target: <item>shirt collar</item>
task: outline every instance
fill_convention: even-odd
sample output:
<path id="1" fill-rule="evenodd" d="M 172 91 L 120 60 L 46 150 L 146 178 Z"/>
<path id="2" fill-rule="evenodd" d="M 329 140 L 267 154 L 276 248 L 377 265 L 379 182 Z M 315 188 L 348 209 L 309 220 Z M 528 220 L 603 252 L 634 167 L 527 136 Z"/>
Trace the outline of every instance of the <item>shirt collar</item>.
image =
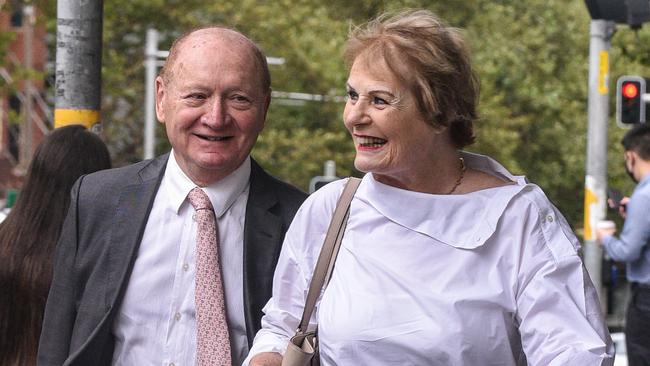
<path id="1" fill-rule="evenodd" d="M 250 157 L 247 157 L 241 165 L 234 171 L 226 177 L 217 182 L 202 188 L 209 198 L 213 206 L 215 214 L 217 218 L 221 217 L 230 207 L 239 196 L 248 186 L 250 177 L 251 167 Z M 164 178 L 167 188 L 167 195 L 172 209 L 178 214 L 190 191 L 197 186 L 182 170 L 176 161 L 173 149 L 168 160 Z"/>
<path id="2" fill-rule="evenodd" d="M 487 156 L 475 153 L 465 151 L 461 151 L 460 154 L 463 158 L 467 166 L 474 169 L 479 170 L 484 172 L 518 184 L 526 184 L 529 182 L 524 175 L 514 175 L 508 171 L 505 167 L 495 160 Z"/>
<path id="3" fill-rule="evenodd" d="M 483 245 L 495 232 L 498 222 L 510 201 L 528 185 L 525 177 L 512 175 L 500 164 L 487 156 L 465 152 L 461 153 L 467 166 L 514 182 L 515 184 L 482 190 L 462 195 L 436 195 L 405 190 L 383 184 L 375 180 L 371 173 L 365 176 L 357 194 L 357 198 L 371 205 L 384 216 L 400 225 L 430 237 L 453 247 L 470 249 Z"/>
<path id="4" fill-rule="evenodd" d="M 637 186 L 640 187 L 645 186 L 650 184 L 650 173 L 648 174 L 647 174 L 643 177 L 642 177 Z"/>

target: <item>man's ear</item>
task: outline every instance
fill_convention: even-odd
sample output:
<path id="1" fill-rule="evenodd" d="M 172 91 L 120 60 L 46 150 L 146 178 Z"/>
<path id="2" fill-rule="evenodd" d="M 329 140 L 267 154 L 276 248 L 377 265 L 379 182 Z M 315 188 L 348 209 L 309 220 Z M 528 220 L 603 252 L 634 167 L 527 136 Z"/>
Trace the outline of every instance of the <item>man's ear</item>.
<path id="1" fill-rule="evenodd" d="M 264 125 L 265 123 L 267 114 L 269 106 L 270 106 L 272 90 L 269 88 L 266 94 L 263 107 L 264 109 Z"/>
<path id="2" fill-rule="evenodd" d="M 158 76 L 155 81 L 155 105 L 156 115 L 159 122 L 164 124 L 165 120 L 164 116 L 163 101 L 165 94 L 165 84 L 163 78 L 160 76 Z"/>

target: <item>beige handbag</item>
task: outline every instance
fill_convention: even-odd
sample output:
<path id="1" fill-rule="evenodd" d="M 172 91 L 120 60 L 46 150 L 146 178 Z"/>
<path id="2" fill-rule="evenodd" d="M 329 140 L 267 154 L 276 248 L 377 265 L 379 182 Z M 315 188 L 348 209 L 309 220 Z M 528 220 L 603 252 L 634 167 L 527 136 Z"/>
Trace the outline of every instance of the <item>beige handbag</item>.
<path id="1" fill-rule="evenodd" d="M 344 190 L 339 199 L 322 248 L 313 274 L 301 321 L 295 334 L 290 340 L 283 357 L 282 366 L 316 366 L 320 365 L 317 329 L 308 332 L 307 327 L 317 300 L 323 287 L 329 282 L 344 233 L 349 213 L 350 203 L 361 181 L 360 179 L 351 177 L 346 184 Z"/>

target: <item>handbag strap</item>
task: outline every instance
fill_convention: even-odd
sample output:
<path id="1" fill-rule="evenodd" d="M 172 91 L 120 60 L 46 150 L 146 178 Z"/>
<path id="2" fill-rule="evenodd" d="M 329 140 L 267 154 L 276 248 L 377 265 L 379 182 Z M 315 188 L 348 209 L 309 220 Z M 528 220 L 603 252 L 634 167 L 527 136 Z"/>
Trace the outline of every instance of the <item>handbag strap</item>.
<path id="1" fill-rule="evenodd" d="M 339 199 L 331 221 L 312 277 L 301 321 L 298 328 L 297 332 L 302 333 L 306 332 L 309 321 L 313 312 L 314 307 L 322 288 L 327 285 L 330 279 L 346 226 L 349 213 L 350 204 L 361 181 L 359 178 L 350 177 Z"/>

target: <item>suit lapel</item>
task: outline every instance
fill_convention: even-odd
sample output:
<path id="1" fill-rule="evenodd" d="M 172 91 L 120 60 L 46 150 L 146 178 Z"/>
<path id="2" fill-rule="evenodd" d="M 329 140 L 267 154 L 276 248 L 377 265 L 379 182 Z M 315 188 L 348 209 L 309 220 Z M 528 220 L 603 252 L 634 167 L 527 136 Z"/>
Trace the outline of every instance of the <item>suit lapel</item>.
<path id="1" fill-rule="evenodd" d="M 120 195 L 113 222 L 113 231 L 109 241 L 110 247 L 107 299 L 109 308 L 114 312 L 119 306 L 130 276 L 154 199 L 166 166 L 168 153 L 154 160 L 140 171 L 136 182 L 125 187 Z"/>
<path id="2" fill-rule="evenodd" d="M 277 197 L 274 192 L 273 183 L 267 174 L 252 160 L 250 189 L 246 212 L 244 232 L 244 265 L 243 269 L 244 279 L 244 308 L 249 345 L 258 329 L 261 316 L 261 310 L 271 295 L 273 275 L 277 257 L 280 251 L 283 238 L 282 219 L 270 211 L 277 203 Z"/>
<path id="3" fill-rule="evenodd" d="M 100 322 L 82 347 L 78 349 L 76 353 L 70 356 L 64 365 L 110 364 L 110 358 L 113 351 L 110 339 L 110 329 L 115 313 L 119 308 L 135 259 L 149 214 L 168 159 L 168 153 L 153 160 L 144 166 L 138 173 L 136 177 L 125 175 L 119 178 L 127 181 L 121 191 L 120 196 L 111 222 L 107 223 L 112 230 L 108 241 L 109 248 L 106 284 L 106 301 L 107 311 Z"/>

